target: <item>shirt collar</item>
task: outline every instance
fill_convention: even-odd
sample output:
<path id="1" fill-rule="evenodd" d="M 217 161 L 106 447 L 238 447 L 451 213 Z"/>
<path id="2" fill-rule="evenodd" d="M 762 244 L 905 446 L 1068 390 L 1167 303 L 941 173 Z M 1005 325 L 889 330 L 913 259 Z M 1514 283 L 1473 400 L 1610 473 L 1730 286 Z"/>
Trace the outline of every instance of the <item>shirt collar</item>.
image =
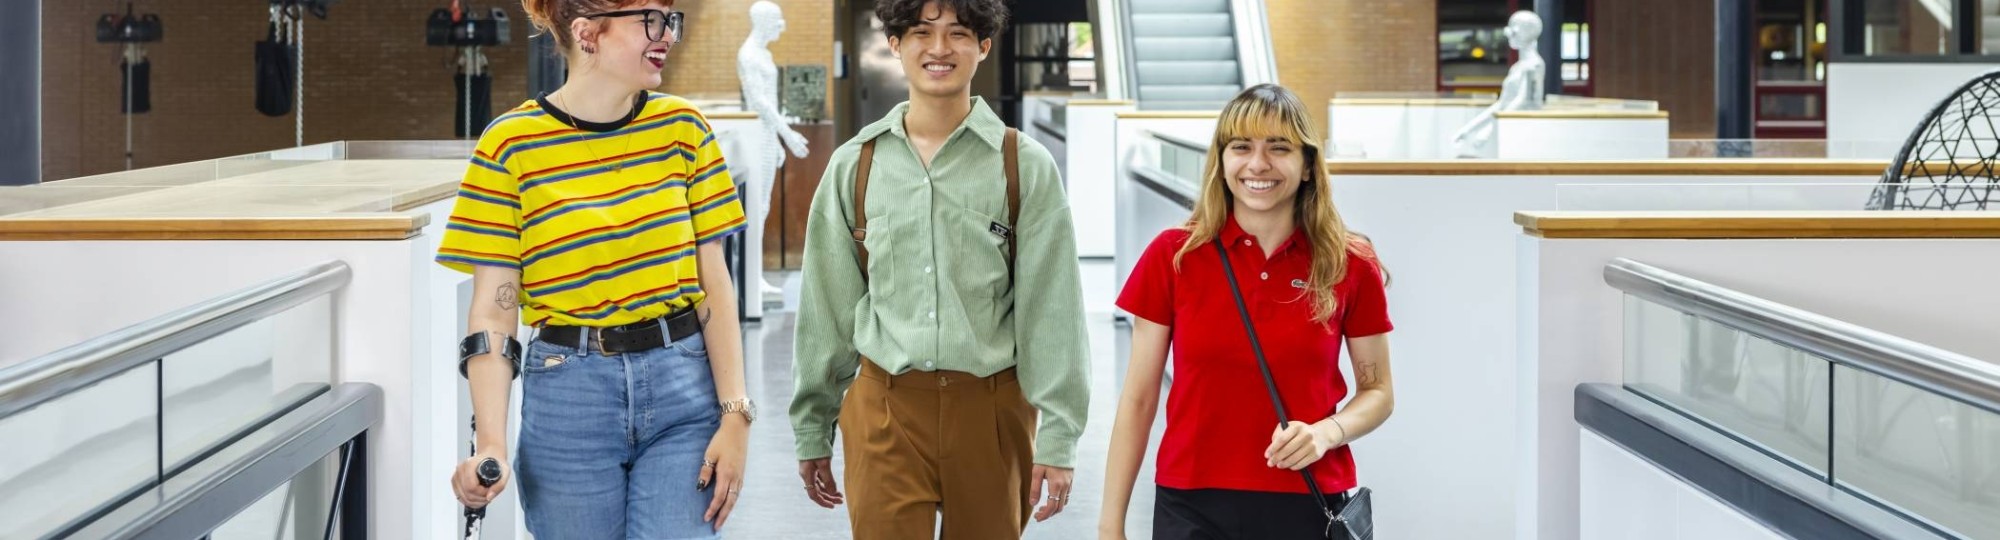
<path id="1" fill-rule="evenodd" d="M 971 98 L 971 112 L 954 133 L 960 130 L 969 131 L 975 136 L 996 150 L 1001 148 L 1006 127 L 1003 121 L 986 105 L 981 97 L 975 96 Z M 884 133 L 891 133 L 901 138 L 909 139 L 904 124 L 904 118 L 910 108 L 908 101 L 899 104 L 881 119 L 863 128 L 856 137 L 862 140 L 870 140 Z"/>
<path id="2" fill-rule="evenodd" d="M 1226 245 L 1233 247 L 1240 245 L 1244 239 L 1256 239 L 1239 225 L 1233 212 L 1231 212 L 1219 233 L 1220 237 Z M 1302 249 L 1309 249 L 1309 242 L 1305 235 L 1303 228 L 1295 228 L 1291 234 L 1279 247 L 1274 253 L 1284 253 Z"/>

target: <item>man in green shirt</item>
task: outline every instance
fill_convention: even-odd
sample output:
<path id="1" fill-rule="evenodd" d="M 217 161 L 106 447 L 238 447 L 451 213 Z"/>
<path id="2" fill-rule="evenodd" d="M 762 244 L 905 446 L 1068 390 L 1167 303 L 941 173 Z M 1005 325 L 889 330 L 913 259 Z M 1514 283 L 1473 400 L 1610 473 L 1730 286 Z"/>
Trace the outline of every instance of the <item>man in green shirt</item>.
<path id="1" fill-rule="evenodd" d="M 796 388 L 791 414 L 807 496 L 827 509 L 846 502 L 856 538 L 929 538 L 942 512 L 944 539 L 1018 537 L 1039 500 L 1038 522 L 1057 514 L 1069 500 L 1075 445 L 1085 423 L 1088 400 L 1088 350 L 1070 213 L 1059 174 L 1048 150 L 1026 137 L 1017 138 L 969 88 L 975 70 L 1008 18 L 1001 0 L 878 0 L 876 13 L 909 81 L 910 99 L 836 150 L 815 196 L 810 213 L 796 339 Z M 837 489 L 830 459 L 836 424 L 841 427 L 847 494 Z M 1018 193 L 1010 197 L 1009 164 L 1017 171 Z"/>

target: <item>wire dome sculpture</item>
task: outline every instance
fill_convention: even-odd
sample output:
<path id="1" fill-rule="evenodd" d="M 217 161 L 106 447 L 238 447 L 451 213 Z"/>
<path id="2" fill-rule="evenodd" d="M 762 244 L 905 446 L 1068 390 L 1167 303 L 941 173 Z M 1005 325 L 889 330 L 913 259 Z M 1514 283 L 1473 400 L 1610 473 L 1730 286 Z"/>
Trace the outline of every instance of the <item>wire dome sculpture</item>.
<path id="1" fill-rule="evenodd" d="M 1974 78 L 1946 97 L 1921 122 L 1889 165 L 1871 196 L 1867 208 L 1874 210 L 2000 210 L 2000 143 L 2000 77 L 2000 71 L 1993 71 Z"/>

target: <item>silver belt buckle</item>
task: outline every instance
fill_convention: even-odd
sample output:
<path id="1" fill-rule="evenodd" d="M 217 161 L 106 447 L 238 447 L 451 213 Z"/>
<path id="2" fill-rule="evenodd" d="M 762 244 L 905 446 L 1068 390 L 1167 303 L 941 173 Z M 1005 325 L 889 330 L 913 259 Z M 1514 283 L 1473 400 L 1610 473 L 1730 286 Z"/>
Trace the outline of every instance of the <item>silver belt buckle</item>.
<path id="1" fill-rule="evenodd" d="M 611 353 L 604 348 L 603 331 L 605 327 L 587 327 L 586 334 L 586 340 L 595 342 L 597 352 L 602 356 L 609 356 Z"/>

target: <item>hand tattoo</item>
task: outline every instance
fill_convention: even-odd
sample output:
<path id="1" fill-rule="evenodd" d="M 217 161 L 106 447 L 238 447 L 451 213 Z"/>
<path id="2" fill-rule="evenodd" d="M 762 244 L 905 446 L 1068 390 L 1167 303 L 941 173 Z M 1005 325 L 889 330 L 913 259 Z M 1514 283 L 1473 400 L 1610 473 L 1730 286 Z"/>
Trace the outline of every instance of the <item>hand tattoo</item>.
<path id="1" fill-rule="evenodd" d="M 496 301 L 503 310 L 515 310 L 519 305 L 519 298 L 518 289 L 515 284 L 508 282 L 500 286 L 496 292 Z"/>

